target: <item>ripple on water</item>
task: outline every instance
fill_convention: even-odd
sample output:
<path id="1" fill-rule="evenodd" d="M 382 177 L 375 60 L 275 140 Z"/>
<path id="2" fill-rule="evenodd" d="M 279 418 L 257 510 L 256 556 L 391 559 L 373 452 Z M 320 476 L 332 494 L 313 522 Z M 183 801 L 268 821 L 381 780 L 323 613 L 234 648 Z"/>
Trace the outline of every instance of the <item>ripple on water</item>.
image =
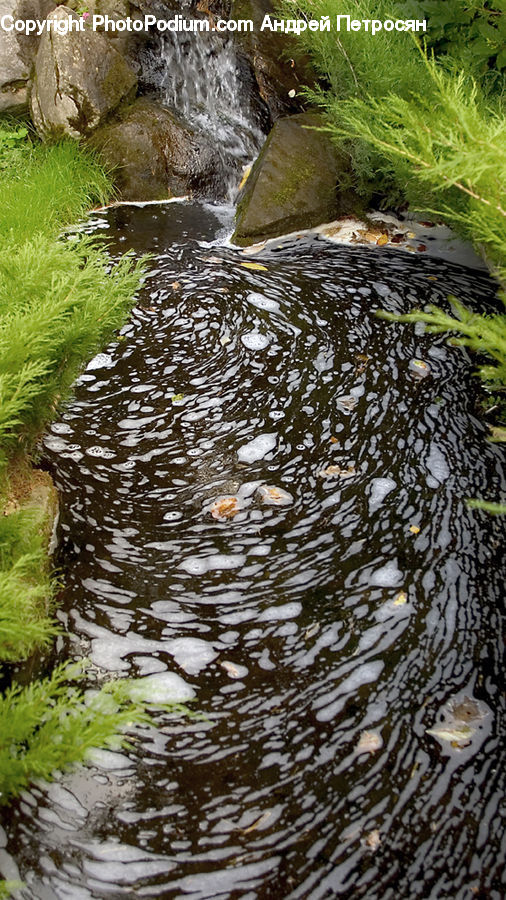
<path id="1" fill-rule="evenodd" d="M 117 209 L 98 221 L 118 248 L 159 253 L 121 340 L 96 357 L 77 383 L 75 399 L 45 437 L 45 454 L 61 490 L 65 620 L 94 664 L 115 674 L 143 676 L 142 688 L 153 702 L 191 699 L 203 718 L 187 719 L 161 712 L 155 726 L 139 730 L 131 750 L 96 756 L 92 770 L 65 775 L 56 786 L 26 791 L 12 818 L 10 847 L 18 854 L 27 898 L 128 896 L 273 897 L 464 900 L 475 890 L 497 900 L 504 858 L 500 811 L 504 780 L 498 616 L 505 575 L 500 521 L 467 509 L 467 496 L 497 497 L 504 488 L 503 455 L 475 416 L 471 368 L 465 356 L 442 337 L 419 334 L 409 325 L 388 325 L 373 316 L 379 307 L 399 312 L 453 295 L 479 306 L 493 295 L 492 284 L 480 274 L 432 259 L 339 247 L 311 238 L 283 242 L 261 256 L 265 270 L 246 270 L 238 253 L 215 244 L 223 224 L 201 205 Z M 470 743 L 457 723 L 457 748 L 447 742 L 458 710 L 482 711 Z M 212 516 L 219 498 L 235 498 L 234 516 Z M 422 378 L 413 369 L 412 360 L 430 360 L 430 374 Z"/>

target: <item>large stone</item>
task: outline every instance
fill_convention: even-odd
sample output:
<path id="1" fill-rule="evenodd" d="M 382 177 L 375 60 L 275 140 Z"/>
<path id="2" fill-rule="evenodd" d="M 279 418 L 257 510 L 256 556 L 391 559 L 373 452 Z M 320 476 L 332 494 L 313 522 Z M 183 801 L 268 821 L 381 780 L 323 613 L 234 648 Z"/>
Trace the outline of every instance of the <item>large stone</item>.
<path id="1" fill-rule="evenodd" d="M 97 130 L 90 141 L 91 146 L 100 151 L 101 157 L 115 172 L 115 182 L 122 198 L 126 200 L 153 200 L 190 194 L 209 195 L 215 191 L 214 180 L 220 176 L 215 154 L 204 138 L 178 119 L 173 113 L 144 98 L 138 98 L 117 121 L 111 121 Z"/>
<path id="2" fill-rule="evenodd" d="M 8 32 L 0 28 L 0 112 L 18 112 L 26 108 L 28 101 L 28 85 L 34 53 L 34 38 L 27 37 L 14 31 Z M 38 0 L 0 0 L 0 20 L 5 16 L 12 16 L 12 20 L 31 18 L 35 19 L 43 17 L 43 3 Z"/>
<path id="3" fill-rule="evenodd" d="M 116 51 L 104 35 L 87 27 L 84 31 L 61 34 L 48 30 L 42 36 L 36 57 L 34 80 L 31 99 L 32 116 L 35 126 L 41 135 L 56 137 L 66 135 L 77 138 L 88 134 L 98 127 L 122 100 L 135 92 L 137 78 L 120 53 Z M 47 18 L 60 22 L 71 18 L 78 21 L 78 16 L 66 7 L 60 6 Z"/>
<path id="4" fill-rule="evenodd" d="M 246 183 L 238 203 L 234 243 L 244 246 L 299 229 L 310 228 L 357 210 L 358 201 L 348 188 L 349 174 L 346 159 L 340 156 L 326 133 L 314 129 L 323 124 L 316 113 L 304 113 L 278 120 L 271 131 Z"/>

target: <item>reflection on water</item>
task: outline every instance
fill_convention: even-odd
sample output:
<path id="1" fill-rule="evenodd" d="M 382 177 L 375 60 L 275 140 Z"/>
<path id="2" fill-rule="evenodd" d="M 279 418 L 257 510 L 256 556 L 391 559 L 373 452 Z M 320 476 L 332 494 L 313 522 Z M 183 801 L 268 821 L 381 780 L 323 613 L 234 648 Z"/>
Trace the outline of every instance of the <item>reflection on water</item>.
<path id="1" fill-rule="evenodd" d="M 92 361 L 78 382 L 75 399 L 45 438 L 46 455 L 63 496 L 62 559 L 65 566 L 64 619 L 74 637 L 70 649 L 117 676 L 176 672 L 193 689 L 206 721 L 161 717 L 129 753 L 96 753 L 93 767 L 26 793 L 12 816 L 9 847 L 21 868 L 27 898 L 220 897 L 470 898 L 503 896 L 500 803 L 503 792 L 499 616 L 504 580 L 500 520 L 466 509 L 466 496 L 498 497 L 504 488 L 501 448 L 486 441 L 486 427 L 475 417 L 470 362 L 464 352 L 408 326 L 391 326 L 373 317 L 379 307 L 399 311 L 453 294 L 480 304 L 494 295 L 486 276 L 450 264 L 388 252 L 335 247 L 319 239 L 294 240 L 250 257 L 211 242 L 224 226 L 203 206 L 111 210 L 101 223 L 117 248 L 151 249 L 156 255 L 140 301 L 118 340 Z M 460 737 L 444 736 L 457 720 Z M 414 359 L 426 364 L 421 378 Z"/>

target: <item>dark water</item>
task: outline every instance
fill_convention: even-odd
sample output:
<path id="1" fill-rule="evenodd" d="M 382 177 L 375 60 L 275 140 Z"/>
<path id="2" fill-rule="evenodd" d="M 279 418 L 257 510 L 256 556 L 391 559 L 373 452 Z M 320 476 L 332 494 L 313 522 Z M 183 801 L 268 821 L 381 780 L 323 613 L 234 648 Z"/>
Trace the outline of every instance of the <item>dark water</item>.
<path id="1" fill-rule="evenodd" d="M 401 253 L 336 247 L 321 240 L 298 239 L 252 257 L 208 244 L 223 228 L 213 213 L 201 207 L 176 206 L 111 211 L 102 222 L 117 248 L 154 251 L 149 279 L 121 339 L 94 360 L 78 384 L 74 400 L 44 442 L 62 497 L 63 617 L 73 635 L 70 651 L 119 676 L 161 674 L 160 683 L 186 696 L 190 687 L 207 722 L 160 715 L 158 726 L 144 730 L 134 752 L 97 754 L 94 766 L 28 792 L 13 813 L 9 844 L 26 884 L 24 898 L 324 898 L 503 898 L 504 738 L 500 616 L 504 590 L 502 520 L 466 509 L 465 497 L 504 497 L 503 454 L 476 415 L 472 363 L 463 351 L 409 326 L 389 325 L 373 316 L 379 307 L 400 311 L 454 294 L 479 306 L 493 297 L 493 284 L 480 272 Z M 451 703 L 470 714 L 472 736 L 458 747 L 425 731 L 451 719 Z M 263 484 L 287 491 L 286 506 L 265 506 L 258 490 Z M 216 499 L 237 497 L 235 517 L 213 518 Z M 423 379 L 413 372 L 413 358 L 426 363 Z"/>

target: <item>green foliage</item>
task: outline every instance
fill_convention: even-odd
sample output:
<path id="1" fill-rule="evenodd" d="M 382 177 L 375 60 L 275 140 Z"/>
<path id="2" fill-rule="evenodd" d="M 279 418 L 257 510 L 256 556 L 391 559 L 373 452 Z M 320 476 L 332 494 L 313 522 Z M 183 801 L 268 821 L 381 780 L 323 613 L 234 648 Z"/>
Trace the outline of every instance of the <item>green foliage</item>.
<path id="1" fill-rule="evenodd" d="M 489 513 L 499 515 L 506 514 L 506 504 L 502 504 L 475 499 L 471 499 L 467 501 L 468 507 L 472 509 L 480 509 Z"/>
<path id="2" fill-rule="evenodd" d="M 478 371 L 481 377 L 493 390 L 506 390 L 506 314 L 484 315 L 471 312 L 454 297 L 450 298 L 455 315 L 448 314 L 434 305 L 424 311 L 416 310 L 404 315 L 397 315 L 382 311 L 378 311 L 378 316 L 391 321 L 410 322 L 425 322 L 428 331 L 433 333 L 452 332 L 458 335 L 451 342 L 469 348 L 478 353 L 486 355 L 493 361 L 493 365 L 481 365 Z"/>
<path id="3" fill-rule="evenodd" d="M 7 900 L 12 894 L 15 890 L 19 889 L 23 886 L 22 882 L 14 881 L 6 881 L 2 880 L 0 883 L 0 900 Z"/>
<path id="4" fill-rule="evenodd" d="M 480 0 L 415 0 L 401 1 L 397 7 L 403 18 L 428 19 L 428 31 L 426 37 L 429 46 L 434 49 L 438 56 L 446 54 L 456 60 L 468 71 L 479 77 L 485 77 L 492 87 L 497 85 L 497 75 L 506 70 L 506 11 L 503 3 Z"/>
<path id="5" fill-rule="evenodd" d="M 102 244 L 80 235 L 59 238 L 63 228 L 80 217 L 94 203 L 104 202 L 110 190 L 110 181 L 96 160 L 73 142 L 46 146 L 31 140 L 26 127 L 6 122 L 0 127 L 0 168 L 2 172 L 0 219 L 0 495 L 4 504 L 8 497 L 7 463 L 22 450 L 29 454 L 36 438 L 58 407 L 82 365 L 124 320 L 139 282 L 142 268 L 128 256 L 113 265 Z M 0 699 L 0 804 L 14 796 L 35 777 L 50 778 L 55 770 L 84 758 L 90 747 L 108 745 L 123 728 L 144 718 L 146 703 L 130 698 L 126 681 L 109 685 L 87 697 L 75 681 L 83 676 L 75 667 L 59 666 L 50 677 L 24 687 L 13 686 Z M 18 662 L 53 639 L 57 628 L 51 618 L 55 582 L 51 581 L 43 512 L 20 508 L 0 517 L 0 663 Z M 12 886 L 1 882 L 0 896 L 7 896 Z"/>
<path id="6" fill-rule="evenodd" d="M 123 320 L 131 305 L 132 296 L 139 282 L 140 269 L 127 255 L 113 266 L 103 248 L 88 238 L 80 238 L 70 244 L 38 235 L 19 246 L 6 241 L 0 260 L 0 463 L 5 461 L 9 452 L 22 441 L 25 447 L 50 418 L 78 372 L 83 360 L 89 358 Z"/>
<path id="7" fill-rule="evenodd" d="M 42 513 L 35 510 L 20 510 L 0 518 L 0 654 L 3 661 L 17 661 L 26 657 L 38 647 L 46 647 L 56 634 L 56 628 L 49 615 L 53 589 L 49 576 L 47 554 L 42 535 Z"/>
<path id="8" fill-rule="evenodd" d="M 78 683 L 84 676 L 82 665 L 67 664 L 58 667 L 51 676 L 24 687 L 15 686 L 8 690 L 0 700 L 0 719 L 3 724 L 0 739 L 0 804 L 17 795 L 32 780 L 40 777 L 50 781 L 56 771 L 83 759 L 90 750 L 98 746 L 118 746 L 118 733 L 136 723 L 147 722 L 145 704 L 130 700 L 131 682 L 122 681 L 109 682 L 99 691 L 84 694 Z M 121 739 L 121 746 L 128 746 L 128 741 Z"/>
<path id="9" fill-rule="evenodd" d="M 30 239 L 39 233 L 56 238 L 64 226 L 74 222 L 94 205 L 103 204 L 112 192 L 112 183 L 96 156 L 83 150 L 75 141 L 64 141 L 48 146 L 31 140 L 27 128 L 6 121 L 0 127 L 0 168 L 2 172 L 2 193 L 0 207 L 0 241 L 7 240 L 17 243 Z"/>

